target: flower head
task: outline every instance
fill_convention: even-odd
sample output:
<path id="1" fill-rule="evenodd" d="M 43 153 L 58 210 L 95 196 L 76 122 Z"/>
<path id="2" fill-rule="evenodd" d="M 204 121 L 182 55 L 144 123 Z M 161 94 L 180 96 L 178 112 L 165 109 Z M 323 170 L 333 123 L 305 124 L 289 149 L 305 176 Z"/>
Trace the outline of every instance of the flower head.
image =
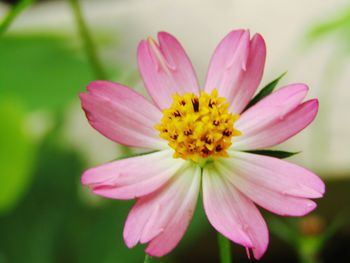
<path id="1" fill-rule="evenodd" d="M 204 160 L 210 157 L 216 158 L 221 157 L 228 157 L 227 149 L 231 146 L 233 136 L 240 135 L 240 132 L 234 128 L 234 122 L 238 119 L 239 115 L 234 115 L 228 111 L 229 104 L 227 103 L 225 98 L 220 98 L 215 88 L 209 96 L 203 90 L 199 97 L 192 93 L 186 93 L 182 96 L 174 95 L 174 100 L 170 108 L 163 110 L 163 117 L 160 124 L 155 127 L 160 133 L 160 137 L 168 141 L 168 145 L 174 149 L 174 158 L 180 157 L 186 160 L 190 160 L 197 162 Z"/>
<path id="2" fill-rule="evenodd" d="M 82 184 L 90 186 L 95 194 L 114 199 L 137 199 L 127 218 L 124 229 L 124 238 L 128 248 L 140 243 L 149 243 L 145 251 L 152 256 L 162 256 L 174 249 L 186 231 L 193 214 L 200 188 L 203 192 L 203 201 L 206 214 L 213 227 L 227 238 L 252 250 L 258 260 L 266 251 L 269 239 L 267 226 L 256 205 L 260 206 L 276 214 L 287 216 L 302 216 L 313 210 L 317 205 L 310 199 L 322 197 L 325 189 L 324 184 L 315 174 L 301 167 L 276 158 L 250 153 L 246 151 L 269 148 L 285 141 L 306 127 L 316 117 L 319 102 L 315 99 L 302 102 L 309 88 L 303 84 L 286 85 L 248 109 L 244 110 L 255 93 L 262 77 L 267 49 L 263 39 L 258 33 L 251 38 L 248 30 L 237 30 L 229 33 L 218 45 L 211 60 L 204 88 L 200 89 L 191 63 L 178 41 L 168 33 L 162 32 L 158 34 L 158 43 L 151 38 L 141 41 L 138 50 L 138 62 L 141 75 L 152 102 L 123 85 L 106 81 L 94 81 L 88 87 L 88 92 L 81 94 L 82 106 L 91 125 L 101 133 L 113 141 L 129 146 L 151 149 L 152 153 L 116 161 L 87 170 L 82 177 Z"/>

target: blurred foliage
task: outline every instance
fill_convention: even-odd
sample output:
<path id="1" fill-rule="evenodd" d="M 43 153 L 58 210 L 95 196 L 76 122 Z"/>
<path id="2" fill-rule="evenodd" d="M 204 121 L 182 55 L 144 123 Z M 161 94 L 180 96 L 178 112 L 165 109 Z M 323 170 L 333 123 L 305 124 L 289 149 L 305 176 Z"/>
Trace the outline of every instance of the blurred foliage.
<path id="1" fill-rule="evenodd" d="M 10 262 L 44 263 L 48 262 L 67 263 L 85 262 L 116 263 L 142 262 L 143 256 L 143 245 L 130 250 L 126 247 L 122 238 L 122 230 L 131 202 L 114 201 L 96 202 L 91 203 L 90 194 L 81 194 L 80 175 L 85 165 L 73 149 L 65 146 L 60 139 L 58 127 L 43 140 L 38 150 L 39 155 L 37 159 L 33 175 L 34 180 L 30 189 L 15 211 L 9 215 L 0 217 L 0 253 L 2 257 L 1 263 Z M 188 242 L 193 242 L 202 231 L 206 220 L 201 206 L 184 240 L 178 249 L 184 248 Z M 174 262 L 171 255 L 156 262 Z M 17 253 L 20 247 L 21 252 Z"/>
<path id="2" fill-rule="evenodd" d="M 313 43 L 321 41 L 323 38 L 333 36 L 334 39 L 338 40 L 338 46 L 347 52 L 350 52 L 350 6 L 348 5 L 338 11 L 330 17 L 327 17 L 319 22 L 314 24 L 310 29 L 307 34 L 306 39 L 309 43 Z"/>
<path id="3" fill-rule="evenodd" d="M 67 45 L 71 40 L 61 36 L 37 34 L 38 35 L 6 35 L 0 38 L 0 70 L 1 74 L 0 83 L 0 92 L 1 96 L 0 100 L 7 100 L 8 96 L 20 99 L 28 110 L 46 109 L 51 110 L 61 110 L 71 101 L 77 98 L 78 91 L 83 91 L 87 83 L 92 80 L 92 73 L 89 66 L 81 56 L 80 52 Z"/>
<path id="4" fill-rule="evenodd" d="M 32 4 L 35 0 L 20 0 L 16 2 L 13 7 L 12 6 L 2 20 L 0 18 L 0 35 L 4 33 L 9 27 L 11 24 L 20 13 Z"/>
<path id="5" fill-rule="evenodd" d="M 35 157 L 37 145 L 27 126 L 28 112 L 40 110 L 60 112 L 65 110 L 65 106 L 77 97 L 78 91 L 83 89 L 85 84 L 89 81 L 91 73 L 88 67 L 75 51 L 66 44 L 67 38 L 51 35 L 7 35 L 0 38 L 0 70 L 1 74 L 0 81 L 0 118 L 1 122 L 0 131 L 0 151 L 2 152 L 0 162 L 1 173 L 0 178 L 1 187 L 0 206 L 0 213 L 8 210 L 17 203 L 30 183 L 33 163 Z"/>
<path id="6" fill-rule="evenodd" d="M 78 191 L 80 187 L 79 178 L 83 168 L 83 164 L 78 155 L 71 149 L 64 148 L 57 138 L 57 134 L 53 133 L 47 136 L 40 147 L 39 155 L 34 172 L 34 180 L 30 190 L 17 209 L 11 215 L 0 218 L 0 250 L 6 262 L 31 262 L 35 263 L 46 262 L 139 262 L 142 255 L 141 250 L 130 251 L 123 245 L 121 233 L 122 223 L 130 205 L 107 202 L 100 206 L 88 206 L 79 199 Z M 20 254 L 17 249 L 21 248 Z"/>
<path id="7" fill-rule="evenodd" d="M 330 239 L 342 228 L 348 224 L 348 213 L 345 209 L 344 212 L 340 213 L 333 219 L 331 223 L 327 224 L 326 225 L 325 218 L 317 214 L 313 214 L 300 218 L 282 218 L 274 216 L 268 216 L 269 230 L 275 235 L 295 249 L 299 258 L 299 262 L 304 263 L 314 263 L 321 262 L 320 258 L 322 249 L 325 247 L 326 242 Z"/>
<path id="8" fill-rule="evenodd" d="M 25 115 L 20 106 L 13 102 L 9 102 L 0 104 L 0 146 L 0 169 L 1 173 L 0 180 L 1 191 L 0 200 L 0 215 L 3 213 L 8 212 L 19 200 L 28 186 L 30 180 L 32 164 L 35 156 L 35 145 L 26 130 Z"/>
<path id="9" fill-rule="evenodd" d="M 90 33 L 84 18 L 79 1 L 80 0 L 69 0 L 71 8 L 80 37 L 84 45 L 85 52 L 90 64 L 94 71 L 95 75 L 97 79 L 108 79 L 107 75 L 101 62 L 98 55 L 97 49 L 91 34 Z"/>

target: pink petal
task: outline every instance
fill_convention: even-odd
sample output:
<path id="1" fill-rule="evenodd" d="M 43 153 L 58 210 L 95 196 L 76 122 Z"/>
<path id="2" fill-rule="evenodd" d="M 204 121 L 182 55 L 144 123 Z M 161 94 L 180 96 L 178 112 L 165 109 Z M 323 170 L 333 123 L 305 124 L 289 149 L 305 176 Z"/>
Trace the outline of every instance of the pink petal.
<path id="1" fill-rule="evenodd" d="M 247 62 L 247 69 L 244 75 L 241 83 L 236 92 L 231 103 L 230 110 L 231 112 L 239 114 L 247 105 L 252 98 L 256 90 L 259 85 L 263 75 L 264 68 L 266 56 L 266 46 L 264 40 L 260 34 L 256 34 L 250 42 L 249 49 L 249 54 Z"/>
<path id="2" fill-rule="evenodd" d="M 304 84 L 292 84 L 279 89 L 275 92 L 266 97 L 255 105 L 246 111 L 241 115 L 239 120 L 235 123 L 236 127 L 241 130 L 246 134 L 252 133 L 263 125 L 267 125 L 277 118 L 281 117 L 295 108 L 300 104 L 305 97 L 308 91 L 308 87 Z"/>
<path id="3" fill-rule="evenodd" d="M 91 125 L 106 137 L 118 143 L 130 146 L 154 149 L 161 149 L 167 147 L 166 142 L 160 138 L 158 133 L 153 127 L 160 122 L 162 115 L 160 111 L 143 97 L 132 90 L 122 85 L 107 81 L 96 81 L 89 84 L 87 93 L 81 93 L 80 96 L 82 106 Z"/>
<path id="4" fill-rule="evenodd" d="M 236 128 L 242 132 L 242 135 L 236 138 L 234 143 L 233 148 L 242 150 L 268 148 L 286 140 L 302 130 L 311 123 L 317 114 L 318 106 L 317 100 L 311 100 L 301 104 L 302 99 L 306 96 L 307 89 L 306 85 L 296 84 L 283 88 L 269 96 L 242 114 L 241 118 L 236 123 Z"/>
<path id="5" fill-rule="evenodd" d="M 282 117 L 264 129 L 264 130 L 254 134 L 240 138 L 238 140 L 235 147 L 241 149 L 259 149 L 268 148 L 279 144 L 285 141 L 291 137 L 298 133 L 306 127 L 313 121 L 316 116 L 318 109 L 318 99 L 314 99 L 303 103 L 291 112 Z"/>
<path id="6" fill-rule="evenodd" d="M 285 216 L 302 216 L 313 210 L 317 205 L 307 198 L 319 198 L 324 194 L 325 186 L 321 179 L 310 171 L 306 169 L 288 162 L 275 158 L 259 155 L 241 152 L 234 152 L 230 152 L 231 158 L 223 159 L 217 164 L 219 169 L 225 174 L 228 180 L 232 183 L 242 192 L 257 204 L 274 213 Z"/>
<path id="7" fill-rule="evenodd" d="M 262 257 L 267 248 L 269 238 L 266 224 L 258 209 L 256 207 L 247 197 L 242 194 L 226 179 L 224 175 L 213 166 L 206 166 L 203 171 L 203 198 L 205 211 L 210 222 L 216 230 L 231 240 L 244 246 L 253 249 L 254 257 L 258 259 Z"/>
<path id="8" fill-rule="evenodd" d="M 91 187 L 94 193 L 108 198 L 119 199 L 131 199 L 149 194 L 156 190 L 166 183 L 171 177 L 175 175 L 180 168 L 185 164 L 185 161 L 181 159 L 176 159 L 172 158 L 173 150 L 164 150 L 158 152 L 147 154 L 141 156 L 124 159 L 99 166 L 85 171 L 82 177 L 82 183 Z"/>
<path id="9" fill-rule="evenodd" d="M 182 94 L 186 92 L 199 93 L 199 87 L 197 79 L 191 63 L 180 43 L 171 35 L 165 32 L 160 32 L 158 35 L 159 45 L 151 38 L 141 41 L 138 48 L 138 61 L 139 69 L 145 85 L 154 102 L 161 109 L 168 108 L 172 102 L 172 96 L 176 93 Z"/>
<path id="10" fill-rule="evenodd" d="M 124 229 L 124 240 L 128 247 L 132 247 L 139 243 L 145 243 L 150 242 L 145 251 L 152 256 L 160 257 L 170 252 L 178 243 L 184 234 L 192 217 L 198 197 L 200 182 L 200 168 L 190 164 L 182 170 L 177 173 L 164 187 L 153 193 L 147 196 L 140 198 L 130 211 Z"/>
<path id="11" fill-rule="evenodd" d="M 209 94 L 215 87 L 220 95 L 218 96 L 225 97 L 230 104 L 237 93 L 241 85 L 245 73 L 247 69 L 248 56 L 249 54 L 250 40 L 249 31 L 241 30 L 237 30 L 229 33 L 219 44 L 214 52 L 213 56 L 210 63 L 206 79 L 205 90 Z"/>

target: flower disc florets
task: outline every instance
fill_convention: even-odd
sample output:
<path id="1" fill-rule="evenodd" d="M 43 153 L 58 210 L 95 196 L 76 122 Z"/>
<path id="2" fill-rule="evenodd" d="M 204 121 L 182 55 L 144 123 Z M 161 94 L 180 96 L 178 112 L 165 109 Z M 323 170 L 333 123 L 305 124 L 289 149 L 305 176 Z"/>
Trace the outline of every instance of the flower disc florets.
<path id="1" fill-rule="evenodd" d="M 169 141 L 169 146 L 175 150 L 174 157 L 179 158 L 188 159 L 197 162 L 205 158 L 212 157 L 228 157 L 227 149 L 232 145 L 232 136 L 237 136 L 241 134 L 234 126 L 235 122 L 240 116 L 229 113 L 228 109 L 229 105 L 225 98 L 219 97 L 215 88 L 210 95 L 202 91 L 199 97 L 192 93 L 186 93 L 181 96 L 176 93 L 173 97 L 173 102 L 170 108 L 163 110 L 163 117 L 160 124 L 156 125 L 156 129 L 160 132 L 160 137 Z"/>

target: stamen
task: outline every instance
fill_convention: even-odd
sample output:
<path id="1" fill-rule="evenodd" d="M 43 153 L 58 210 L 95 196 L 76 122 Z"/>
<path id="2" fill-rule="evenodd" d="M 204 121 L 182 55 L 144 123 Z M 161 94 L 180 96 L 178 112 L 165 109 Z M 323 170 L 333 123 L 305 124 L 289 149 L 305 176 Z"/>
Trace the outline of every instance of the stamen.
<path id="1" fill-rule="evenodd" d="M 202 153 L 206 155 L 208 155 L 210 151 L 209 150 L 209 149 L 205 147 L 202 149 Z"/>
<path id="2" fill-rule="evenodd" d="M 220 152 L 222 150 L 222 146 L 221 145 L 217 145 L 215 149 L 217 151 L 215 152 Z"/>
<path id="3" fill-rule="evenodd" d="M 202 91 L 199 97 L 191 93 L 187 93 L 181 96 L 177 94 L 173 96 L 173 102 L 170 108 L 163 110 L 163 117 L 160 124 L 155 127 L 160 133 L 160 137 L 169 141 L 169 146 L 175 149 L 174 158 L 182 158 L 186 160 L 191 160 L 195 162 L 202 162 L 203 159 L 224 157 L 228 156 L 227 150 L 232 144 L 232 138 L 241 134 L 234 126 L 235 121 L 239 118 L 239 115 L 234 115 L 228 112 L 228 105 L 225 98 L 218 97 L 217 89 L 214 89 L 210 95 Z"/>
<path id="4" fill-rule="evenodd" d="M 232 130 L 228 129 L 224 129 L 226 130 L 223 132 L 223 135 L 228 137 L 232 135 Z"/>
<path id="5" fill-rule="evenodd" d="M 205 141 L 207 144 L 211 144 L 213 141 L 213 140 L 207 137 L 205 140 Z"/>
<path id="6" fill-rule="evenodd" d="M 213 123 L 213 125 L 217 126 L 221 123 L 217 120 L 214 120 Z"/>
<path id="7" fill-rule="evenodd" d="M 199 101 L 197 97 L 193 97 L 195 98 L 192 98 L 192 102 L 194 111 L 197 112 L 198 112 L 199 108 Z"/>
<path id="8" fill-rule="evenodd" d="M 186 135 L 187 136 L 192 134 L 192 130 L 190 129 L 188 129 L 184 131 L 184 135 Z"/>
<path id="9" fill-rule="evenodd" d="M 174 112 L 174 117 L 181 117 L 181 114 L 178 110 Z"/>

